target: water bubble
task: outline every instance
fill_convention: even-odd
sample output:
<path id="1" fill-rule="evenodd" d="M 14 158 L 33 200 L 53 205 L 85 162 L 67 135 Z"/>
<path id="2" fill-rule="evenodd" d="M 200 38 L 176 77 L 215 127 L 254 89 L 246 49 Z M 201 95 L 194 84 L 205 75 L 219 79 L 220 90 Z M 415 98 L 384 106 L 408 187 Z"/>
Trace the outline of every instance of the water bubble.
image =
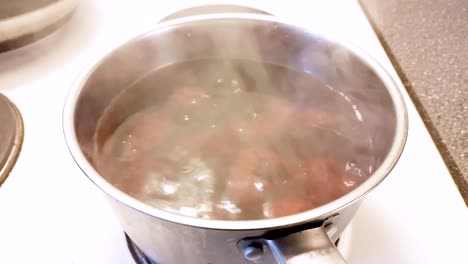
<path id="1" fill-rule="evenodd" d="M 160 193 L 164 193 L 164 191 L 162 188 L 162 184 L 157 177 L 152 177 L 155 175 L 147 177 L 146 176 L 146 180 L 141 191 L 141 195 L 143 195 L 145 197 L 150 197 L 155 194 Z"/>
<path id="2" fill-rule="evenodd" d="M 254 185 L 257 190 L 261 192 L 265 191 L 264 190 L 264 184 L 261 182 L 255 182 Z"/>
<path id="3" fill-rule="evenodd" d="M 185 114 L 187 115 L 184 115 L 184 120 L 186 121 L 190 120 L 190 119 L 189 115 Z"/>
<path id="4" fill-rule="evenodd" d="M 348 161 L 350 162 L 347 162 L 345 169 L 348 172 L 352 172 L 350 173 L 354 176 L 360 177 L 364 177 L 362 171 L 356 163 L 352 161 Z"/>
<path id="5" fill-rule="evenodd" d="M 232 214 L 240 214 L 242 211 L 236 204 L 229 200 L 225 199 L 223 199 L 215 206 L 221 209 L 225 210 L 228 212 Z"/>
<path id="6" fill-rule="evenodd" d="M 187 216 L 196 217 L 198 214 L 198 210 L 196 208 L 188 207 L 181 207 L 179 210 L 180 213 Z"/>
<path id="7" fill-rule="evenodd" d="M 348 187 L 352 187 L 357 183 L 355 181 L 349 180 L 348 181 L 344 181 L 344 183 L 346 186 L 346 187 L 350 188 Z"/>
<path id="8" fill-rule="evenodd" d="M 186 34 L 188 38 L 189 36 L 189 39 L 192 35 L 192 32 L 191 34 L 190 32 Z"/>
<path id="9" fill-rule="evenodd" d="M 272 207 L 271 203 L 264 203 L 262 206 L 264 216 L 268 218 L 269 218 L 273 217 Z"/>
<path id="10" fill-rule="evenodd" d="M 170 195 L 175 194 L 178 188 L 178 185 L 176 184 L 165 181 L 163 181 L 162 183 L 161 181 L 160 187 L 164 195 Z"/>
<path id="11" fill-rule="evenodd" d="M 191 165 L 190 167 L 190 164 L 186 164 L 186 165 L 181 167 L 180 172 L 183 174 L 188 174 L 194 171 L 194 169 Z"/>
<path id="12" fill-rule="evenodd" d="M 211 175 L 205 174 L 200 174 L 196 176 L 196 181 L 203 181 L 211 177 L 209 176 Z"/>
<path id="13" fill-rule="evenodd" d="M 233 92 L 237 94 L 241 92 L 240 85 L 239 86 L 239 81 L 237 80 L 231 80 L 231 87 L 233 90 Z"/>

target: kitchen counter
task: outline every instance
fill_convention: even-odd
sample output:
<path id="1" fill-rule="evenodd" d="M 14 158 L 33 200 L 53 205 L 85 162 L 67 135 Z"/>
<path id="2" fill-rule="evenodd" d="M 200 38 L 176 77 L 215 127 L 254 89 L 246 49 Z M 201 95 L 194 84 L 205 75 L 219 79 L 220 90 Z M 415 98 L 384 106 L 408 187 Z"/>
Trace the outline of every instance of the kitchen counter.
<path id="1" fill-rule="evenodd" d="M 465 201 L 468 205 L 468 99 L 468 27 L 468 0 L 379 0 L 360 0 L 361 5 L 367 14 L 406 88 L 417 108 L 426 126 L 435 142 Z"/>

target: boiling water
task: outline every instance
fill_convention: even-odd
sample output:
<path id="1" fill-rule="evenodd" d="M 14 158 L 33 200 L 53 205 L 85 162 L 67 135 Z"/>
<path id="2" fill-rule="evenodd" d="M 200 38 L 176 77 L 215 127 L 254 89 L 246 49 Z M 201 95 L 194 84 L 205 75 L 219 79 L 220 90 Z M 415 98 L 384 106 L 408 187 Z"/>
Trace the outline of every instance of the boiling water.
<path id="1" fill-rule="evenodd" d="M 376 165 L 373 159 L 373 143 L 358 107 L 343 94 L 324 84 L 308 74 L 277 65 L 238 60 L 218 60 L 214 59 L 184 62 L 152 71 L 120 95 L 105 112 L 112 113 L 123 111 L 118 109 L 137 109 L 124 120 L 96 151 L 95 164 L 100 173 L 117 188 L 152 206 L 184 215 L 203 218 L 231 220 L 272 218 L 288 215 L 308 210 L 334 200 L 352 190 L 368 177 Z M 101 125 L 105 127 L 105 120 L 101 120 Z"/>

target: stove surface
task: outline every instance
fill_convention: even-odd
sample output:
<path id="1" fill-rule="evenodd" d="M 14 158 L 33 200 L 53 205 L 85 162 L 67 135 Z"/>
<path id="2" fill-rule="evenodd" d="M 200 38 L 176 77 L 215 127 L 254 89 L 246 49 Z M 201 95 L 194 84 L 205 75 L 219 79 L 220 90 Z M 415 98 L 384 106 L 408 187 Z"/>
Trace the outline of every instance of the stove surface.
<path id="1" fill-rule="evenodd" d="M 145 28 L 149 28 L 169 14 L 184 7 L 205 3 L 224 3 L 228 1 L 216 1 L 82 0 L 77 12 L 63 28 L 42 40 L 23 48 L 0 54 L 0 91 L 15 103 L 23 115 L 25 130 L 23 148 L 15 168 L 0 189 L 0 263 L 29 263 L 122 264 L 133 263 L 123 231 L 100 191 L 83 175 L 70 156 L 63 138 L 61 125 L 62 109 L 69 88 L 81 69 L 101 52 L 107 50 Z M 468 263 L 465 242 L 468 237 L 468 211 L 455 185 L 403 86 L 399 83 L 408 106 L 410 129 L 406 148 L 398 164 L 385 181 L 369 194 L 340 241 L 340 249 L 350 264 Z M 373 56 L 397 78 L 389 60 L 356 1 L 309 1 L 307 8 L 302 1 L 246 1 L 235 2 L 258 8 L 301 25 L 340 37 L 348 38 Z"/>

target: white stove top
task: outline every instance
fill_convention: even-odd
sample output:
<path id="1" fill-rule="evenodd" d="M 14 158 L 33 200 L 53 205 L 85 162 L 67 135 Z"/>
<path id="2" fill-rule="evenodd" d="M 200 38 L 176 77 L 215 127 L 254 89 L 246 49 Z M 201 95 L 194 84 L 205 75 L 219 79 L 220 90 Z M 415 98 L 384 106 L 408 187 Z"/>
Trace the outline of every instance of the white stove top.
<path id="1" fill-rule="evenodd" d="M 69 154 L 62 135 L 61 120 L 62 109 L 67 92 L 78 73 L 99 51 L 106 50 L 139 29 L 153 25 L 164 16 L 185 6 L 209 1 L 83 0 L 73 19 L 59 31 L 40 41 L 22 49 L 0 54 L 0 91 L 16 103 L 24 118 L 25 134 L 23 149 L 14 171 L 0 189 L 0 263 L 31 263 L 120 264 L 133 263 L 129 253 L 119 224 L 97 188 L 81 173 Z M 466 244 L 468 237 L 468 211 L 429 135 L 408 96 L 401 85 L 408 106 L 410 125 L 407 146 L 399 163 L 389 177 L 367 197 L 351 224 L 342 237 L 342 250 L 350 264 L 468 263 Z M 236 3 L 253 6 L 309 27 L 319 27 L 324 31 L 349 38 L 379 60 L 396 78 L 396 74 L 356 1 L 309 1 L 307 8 L 302 1 L 236 1 Z"/>

